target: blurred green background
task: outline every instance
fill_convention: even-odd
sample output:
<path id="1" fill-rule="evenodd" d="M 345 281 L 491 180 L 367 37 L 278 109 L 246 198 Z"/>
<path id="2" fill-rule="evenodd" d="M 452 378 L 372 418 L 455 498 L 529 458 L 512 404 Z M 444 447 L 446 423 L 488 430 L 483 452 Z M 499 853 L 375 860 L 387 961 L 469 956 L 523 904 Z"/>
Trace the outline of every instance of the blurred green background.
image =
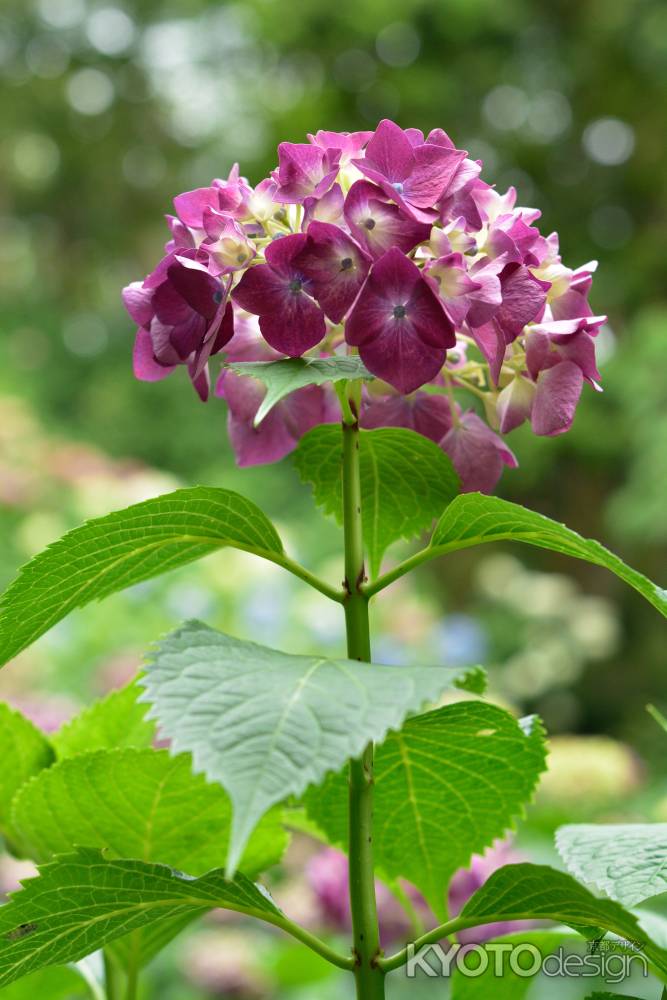
<path id="1" fill-rule="evenodd" d="M 8 582 L 21 562 L 76 522 L 181 484 L 206 483 L 245 490 L 277 521 L 293 549 L 309 566 L 337 574 L 339 532 L 324 527 L 289 462 L 239 473 L 233 466 L 222 401 L 200 404 L 182 371 L 156 386 L 134 382 L 129 364 L 134 330 L 120 304 L 120 288 L 153 268 L 166 237 L 163 217 L 174 194 L 225 175 L 235 160 L 253 183 L 275 165 L 275 145 L 316 130 L 372 128 L 382 116 L 425 129 L 440 126 L 485 164 L 484 179 L 518 187 L 520 204 L 541 207 L 543 232 L 558 229 L 566 264 L 601 261 L 591 300 L 595 311 L 609 313 L 602 360 L 604 395 L 586 389 L 572 433 L 560 439 L 536 439 L 523 429 L 510 436 L 521 469 L 504 474 L 501 492 L 604 542 L 663 585 L 667 577 L 667 252 L 667 178 L 664 130 L 667 113 L 667 8 L 661 0 L 502 0 L 326 0 L 218 2 L 203 0 L 4 0 L 0 14 L 0 585 Z M 549 787 L 532 812 L 524 837 L 540 851 L 556 821 L 584 816 L 667 819 L 663 740 L 644 710 L 648 700 L 667 705 L 663 622 L 635 593 L 601 571 L 540 552 L 479 549 L 434 565 L 387 593 L 376 611 L 376 657 L 391 663 L 423 658 L 488 664 L 495 694 L 521 711 L 539 711 L 556 740 Z M 284 576 L 239 555 L 184 570 L 75 615 L 4 671 L 0 693 L 51 729 L 84 702 L 133 674 L 145 646 L 175 622 L 192 615 L 285 648 L 338 650 L 343 636 L 336 609 Z M 293 961 L 271 938 L 253 986 L 220 985 L 202 960 L 182 955 L 192 996 L 326 997 L 317 971 L 305 966 L 301 983 Z M 185 999 L 159 967 L 160 997 Z"/>

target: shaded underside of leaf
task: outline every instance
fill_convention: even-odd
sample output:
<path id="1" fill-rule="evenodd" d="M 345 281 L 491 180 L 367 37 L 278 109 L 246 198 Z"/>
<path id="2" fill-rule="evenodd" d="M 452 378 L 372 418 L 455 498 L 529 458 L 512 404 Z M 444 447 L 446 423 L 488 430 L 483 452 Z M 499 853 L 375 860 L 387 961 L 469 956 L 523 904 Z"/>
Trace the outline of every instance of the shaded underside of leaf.
<path id="1" fill-rule="evenodd" d="M 209 780 L 219 782 L 230 795 L 234 812 L 227 870 L 234 871 L 251 831 L 269 807 L 321 781 L 327 772 L 337 770 L 349 759 L 360 755 L 369 739 L 383 739 L 389 730 L 399 727 L 407 714 L 438 698 L 447 689 L 464 682 L 468 671 L 441 667 L 414 667 L 408 670 L 347 660 L 290 655 L 233 638 L 194 621 L 184 626 L 159 644 L 141 682 L 146 689 L 145 699 L 153 705 L 150 716 L 158 720 L 160 731 L 171 740 L 173 749 L 192 753 L 195 769 L 204 772 Z"/>
<path id="2" fill-rule="evenodd" d="M 236 493 L 222 489 L 197 487 L 176 491 L 87 522 L 69 532 L 30 561 L 0 599 L 0 663 L 5 663 L 76 608 L 193 561 L 221 547 L 231 546 L 270 557 L 283 554 L 282 544 L 272 524 L 255 504 Z"/>
<path id="3" fill-rule="evenodd" d="M 345 380 L 372 379 L 372 375 L 365 367 L 358 356 L 317 358 L 289 358 L 266 362 L 230 362 L 226 366 L 239 375 L 255 377 L 266 385 L 266 394 L 254 418 L 254 423 L 257 427 L 274 406 L 292 392 L 309 385 L 321 385 Z"/>
<path id="4" fill-rule="evenodd" d="M 580 880 L 596 887 L 610 897 L 627 906 L 633 906 L 654 896 L 667 892 L 667 824 L 651 824 L 601 825 L 587 824 L 563 826 L 557 831 L 556 846 L 568 869 Z"/>
<path id="5" fill-rule="evenodd" d="M 567 555 L 606 568 L 643 595 L 658 610 L 667 617 L 667 592 L 627 565 L 618 557 L 594 540 L 584 538 L 565 526 L 545 516 L 503 499 L 476 493 L 459 495 L 445 511 L 437 524 L 429 546 L 433 556 L 489 542 L 508 540 L 521 542 Z"/>
<path id="6" fill-rule="evenodd" d="M 438 915 L 444 915 L 446 887 L 455 871 L 468 865 L 473 854 L 479 854 L 511 828 L 531 798 L 546 762 L 543 732 L 536 720 L 523 720 L 523 726 L 503 709 L 481 702 L 473 701 L 456 703 L 408 720 L 399 733 L 393 733 L 375 750 L 374 857 L 381 872 L 391 879 L 404 878 L 418 887 Z M 346 773 L 329 776 L 320 788 L 308 790 L 304 800 L 309 817 L 334 844 L 347 847 L 347 798 Z"/>
<path id="7" fill-rule="evenodd" d="M 400 539 L 408 540 L 426 531 L 460 490 L 459 482 L 450 460 L 434 442 L 415 432 L 404 428 L 380 428 L 360 432 L 360 464 L 363 536 L 369 556 L 371 576 L 377 575 L 384 552 L 392 544 Z M 333 516 L 342 524 L 342 485 L 341 472 L 343 443 L 340 428 L 332 425 L 321 425 L 308 432 L 302 439 L 295 453 L 295 464 L 301 479 L 312 486 L 315 500 L 325 513 Z"/>

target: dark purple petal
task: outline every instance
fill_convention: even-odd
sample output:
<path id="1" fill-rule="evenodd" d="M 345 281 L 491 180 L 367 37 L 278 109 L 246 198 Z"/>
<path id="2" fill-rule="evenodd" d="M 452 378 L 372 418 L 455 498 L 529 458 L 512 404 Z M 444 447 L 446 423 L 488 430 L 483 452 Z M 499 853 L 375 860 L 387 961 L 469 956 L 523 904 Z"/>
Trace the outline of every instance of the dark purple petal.
<path id="1" fill-rule="evenodd" d="M 375 376 L 384 380 L 402 393 L 412 392 L 433 379 L 440 371 L 446 359 L 446 350 L 429 347 L 407 330 L 399 328 L 387 330 L 381 337 L 362 344 L 359 348 L 360 357 L 366 366 Z"/>
<path id="2" fill-rule="evenodd" d="M 538 379 L 532 412 L 532 430 L 539 435 L 554 436 L 570 429 L 583 386 L 583 375 L 580 367 L 571 361 L 564 361 L 541 372 Z"/>
<path id="3" fill-rule="evenodd" d="M 438 443 L 448 431 L 452 425 L 451 408 L 448 399 L 440 395 L 433 395 L 421 392 L 417 392 L 410 396 L 392 395 L 381 397 L 369 396 L 363 406 L 360 424 L 363 428 L 370 429 L 381 427 L 403 427 L 413 430 Z"/>
<path id="4" fill-rule="evenodd" d="M 479 416 L 471 410 L 461 415 L 458 423 L 445 436 L 441 442 L 441 446 L 451 459 L 455 469 L 460 478 L 463 492 L 479 491 L 485 493 L 493 492 L 505 465 L 512 467 L 517 467 L 516 458 L 499 436 L 495 434 Z"/>
<path id="5" fill-rule="evenodd" d="M 373 257 L 378 257 L 392 247 L 397 247 L 405 253 L 409 252 L 419 244 L 429 239 L 432 228 L 430 224 L 416 221 L 407 215 L 396 205 L 388 204 L 381 189 L 366 181 L 357 181 L 351 187 L 346 199 L 344 211 L 345 219 L 358 243 Z"/>
<path id="6" fill-rule="evenodd" d="M 541 281 L 533 276 L 527 268 L 515 263 L 509 263 L 500 274 L 502 294 L 502 303 L 495 314 L 494 319 L 505 335 L 506 343 L 511 343 L 521 332 L 524 326 L 540 314 L 546 301 L 546 293 L 550 286 L 549 282 Z"/>
<path id="7" fill-rule="evenodd" d="M 291 357 L 298 357 L 319 343 L 325 337 L 326 329 L 324 314 L 317 304 L 302 291 L 289 292 L 283 296 L 280 311 L 260 314 L 259 324 L 262 334 L 271 347 L 280 352 Z"/>
<path id="8" fill-rule="evenodd" d="M 207 319 L 212 320 L 218 310 L 219 305 L 222 295 L 220 282 L 204 271 L 174 263 L 168 270 L 168 281 L 176 292 L 191 309 Z"/>
<path id="9" fill-rule="evenodd" d="M 292 277 L 295 270 L 294 260 L 305 246 L 307 241 L 307 235 L 299 233 L 284 236 L 274 240 L 266 247 L 265 254 L 266 261 L 274 271 L 285 276 Z"/>
<path id="10" fill-rule="evenodd" d="M 232 291 L 232 300 L 246 311 L 257 315 L 279 312 L 282 308 L 289 277 L 279 274 L 269 264 L 258 264 L 248 269 L 243 275 L 239 283 Z"/>
<path id="11" fill-rule="evenodd" d="M 329 319 L 338 324 L 353 304 L 369 270 L 370 258 L 348 235 L 335 225 L 315 221 L 310 224 L 307 232 L 308 241 L 295 260 L 295 265 L 310 282 L 309 291 L 318 302 Z"/>

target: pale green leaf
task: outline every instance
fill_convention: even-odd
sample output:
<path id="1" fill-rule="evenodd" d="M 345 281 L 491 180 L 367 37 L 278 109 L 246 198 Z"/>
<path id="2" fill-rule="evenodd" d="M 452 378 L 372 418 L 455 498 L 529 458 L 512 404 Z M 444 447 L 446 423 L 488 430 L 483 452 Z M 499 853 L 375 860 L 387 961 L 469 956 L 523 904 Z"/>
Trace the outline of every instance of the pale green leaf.
<path id="1" fill-rule="evenodd" d="M 6 704 L 0 702 L 0 760 L 3 764 L 0 768 L 0 832 L 12 841 L 16 838 L 10 823 L 11 804 L 16 791 L 31 777 L 51 765 L 54 759 L 54 751 L 48 740 L 31 722 L 18 712 L 13 710 Z"/>
<path id="2" fill-rule="evenodd" d="M 274 406 L 292 392 L 309 385 L 321 385 L 345 380 L 372 379 L 371 375 L 357 356 L 317 358 L 290 358 L 267 362 L 231 362 L 226 365 L 239 375 L 255 377 L 264 383 L 267 391 L 254 419 L 254 423 L 257 427 Z"/>
<path id="3" fill-rule="evenodd" d="M 436 444 L 423 436 L 405 428 L 382 428 L 360 432 L 360 464 L 363 536 L 369 559 L 371 576 L 376 577 L 384 553 L 389 546 L 400 539 L 410 539 L 429 529 L 434 520 L 458 493 L 459 482 L 450 460 Z M 312 485 L 316 503 L 342 523 L 342 437 L 340 428 L 330 425 L 321 425 L 308 432 L 302 439 L 295 453 L 296 468 L 301 478 Z"/>
<path id="4" fill-rule="evenodd" d="M 588 996 L 587 1000 L 643 1000 L 635 996 L 631 996 L 626 993 L 621 994 L 617 993 L 603 992 L 596 992 Z"/>
<path id="5" fill-rule="evenodd" d="M 424 554 L 429 557 L 489 542 L 509 540 L 520 542 L 561 553 L 608 569 L 640 593 L 663 614 L 667 617 L 667 591 L 655 585 L 643 575 L 629 567 L 619 558 L 596 541 L 584 538 L 567 527 L 540 514 L 500 498 L 473 493 L 458 496 L 443 513 L 434 531 L 429 548 Z"/>
<path id="6" fill-rule="evenodd" d="M 556 845 L 568 869 L 581 881 L 596 887 L 618 902 L 631 907 L 651 897 L 667 892 L 667 824 L 653 824 L 603 825 L 585 824 L 564 826 L 557 831 Z"/>
<path id="7" fill-rule="evenodd" d="M 473 854 L 479 854 L 512 827 L 532 796 L 545 765 L 545 747 L 541 728 L 535 719 L 519 722 L 498 706 L 466 700 L 408 720 L 399 733 L 392 733 L 375 751 L 374 856 L 381 873 L 391 879 L 404 878 L 419 888 L 438 915 L 444 914 L 447 886 L 456 869 L 467 867 Z M 347 807 L 346 772 L 328 777 L 321 787 L 307 791 L 304 802 L 310 818 L 332 843 L 347 848 Z"/>
<path id="8" fill-rule="evenodd" d="M 144 718 L 147 711 L 146 706 L 137 702 L 140 689 L 135 682 L 111 692 L 102 699 L 95 702 L 60 728 L 50 739 L 60 759 L 88 751 L 126 747 L 150 747 L 155 736 L 155 725 Z"/>
<path id="9" fill-rule="evenodd" d="M 504 921 L 542 919 L 568 925 L 590 937 L 601 931 L 614 934 L 626 941 L 636 944 L 662 973 L 667 973 L 667 952 L 647 939 L 639 925 L 636 917 L 615 901 L 597 898 L 568 874 L 543 866 L 528 864 L 518 864 L 504 867 L 495 872 L 466 904 L 456 920 L 460 927 L 477 927 Z"/>
<path id="10" fill-rule="evenodd" d="M 236 493 L 222 489 L 195 487 L 158 497 L 90 521 L 68 533 L 30 561 L 0 599 L 0 663 L 5 663 L 76 608 L 193 561 L 222 547 L 231 546 L 280 562 L 284 556 L 282 544 L 272 524 L 255 504 Z"/>
<path id="11" fill-rule="evenodd" d="M 77 845 L 109 849 L 116 857 L 132 857 L 145 861 L 162 862 L 197 875 L 225 863 L 232 811 L 228 796 L 218 784 L 208 784 L 202 774 L 192 774 L 191 758 L 186 754 L 172 756 L 165 750 L 127 748 L 92 752 L 62 760 L 23 786 L 14 799 L 13 824 L 35 859 L 42 862 Z M 279 813 L 275 810 L 266 816 L 247 845 L 241 864 L 244 873 L 254 876 L 279 860 L 287 844 Z"/>
<path id="12" fill-rule="evenodd" d="M 172 741 L 173 750 L 192 752 L 195 769 L 223 785 L 232 799 L 233 819 L 227 870 L 235 871 L 249 835 L 267 809 L 292 794 L 301 795 L 308 785 L 321 781 L 328 771 L 339 769 L 346 760 L 360 755 L 369 739 L 382 739 L 390 729 L 399 727 L 406 716 L 465 678 L 466 671 L 441 667 L 417 667 L 407 670 L 346 660 L 290 655 L 230 637 L 193 621 L 159 644 L 142 680 L 161 732 Z"/>
<path id="13" fill-rule="evenodd" d="M 157 920 L 170 920 L 188 913 L 199 915 L 215 906 L 245 913 L 281 926 L 284 919 L 267 894 L 241 874 L 229 881 L 219 869 L 196 879 L 167 867 L 135 860 L 107 860 L 99 850 L 81 848 L 75 853 L 62 857 L 42 868 L 38 877 L 26 881 L 22 890 L 12 896 L 10 902 L 0 909 L 0 987 L 42 968 L 77 961 L 120 937 L 147 926 Z"/>

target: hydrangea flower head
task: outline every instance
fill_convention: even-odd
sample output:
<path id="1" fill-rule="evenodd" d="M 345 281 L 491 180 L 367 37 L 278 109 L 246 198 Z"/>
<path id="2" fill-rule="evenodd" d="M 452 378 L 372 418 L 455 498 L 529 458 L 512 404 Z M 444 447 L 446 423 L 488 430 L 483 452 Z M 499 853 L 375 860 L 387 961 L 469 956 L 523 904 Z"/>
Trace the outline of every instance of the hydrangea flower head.
<path id="1" fill-rule="evenodd" d="M 328 387 L 306 387 L 286 398 L 256 426 L 254 419 L 266 390 L 259 382 L 224 367 L 224 362 L 358 354 L 374 380 L 365 384 L 359 418 L 361 427 L 402 426 L 428 437 L 449 455 L 466 490 L 492 491 L 504 467 L 516 467 L 516 459 L 502 436 L 527 421 L 537 435 L 557 435 L 570 429 L 584 384 L 600 389 L 594 346 L 605 317 L 594 314 L 588 302 L 595 262 L 571 270 L 561 262 L 557 234 L 544 237 L 537 226 L 539 210 L 517 206 L 516 190 L 500 192 L 480 177 L 482 167 L 438 128 L 428 134 L 384 120 L 372 131 L 347 133 L 319 130 L 304 141 L 279 144 L 276 169 L 254 186 L 234 166 L 227 177 L 176 196 L 163 259 L 146 279 L 124 289 L 124 303 L 137 328 L 133 365 L 138 379 L 154 382 L 184 365 L 200 397 L 208 399 L 211 359 L 223 359 L 215 395 L 227 401 L 230 439 L 241 465 L 275 461 L 293 449 L 311 426 L 340 419 L 335 393 Z"/>

